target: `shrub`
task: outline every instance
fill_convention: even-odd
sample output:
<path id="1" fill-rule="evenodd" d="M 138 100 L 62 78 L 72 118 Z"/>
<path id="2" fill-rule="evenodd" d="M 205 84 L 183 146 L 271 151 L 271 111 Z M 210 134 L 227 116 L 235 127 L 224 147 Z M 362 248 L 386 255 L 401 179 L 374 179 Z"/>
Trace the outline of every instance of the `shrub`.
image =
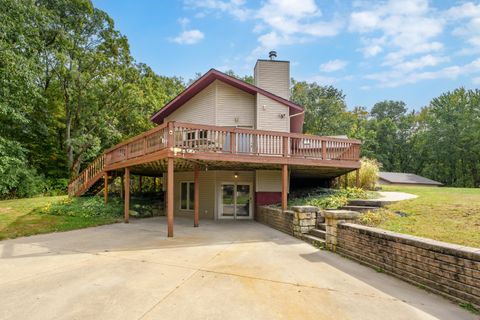
<path id="1" fill-rule="evenodd" d="M 361 158 L 361 167 L 359 171 L 359 188 L 366 190 L 374 190 L 378 177 L 380 165 L 376 159 Z M 356 172 L 351 172 L 347 174 L 347 185 L 352 188 L 356 187 Z M 345 182 L 343 175 L 334 183 L 338 187 L 343 186 Z"/>
<path id="2" fill-rule="evenodd" d="M 17 142 L 0 137 L 0 198 L 32 197 L 40 194 L 44 191 L 45 185 L 43 177 L 37 174 L 35 170 L 28 165 L 25 149 Z"/>
<path id="3" fill-rule="evenodd" d="M 122 202 L 115 198 L 110 198 L 108 204 L 104 203 L 103 197 L 97 196 L 92 197 L 68 198 L 64 200 L 52 204 L 50 203 L 46 206 L 40 209 L 40 213 L 61 216 L 66 216 L 87 218 L 104 217 L 121 217 L 123 212 L 123 206 Z"/>
<path id="4" fill-rule="evenodd" d="M 344 196 L 349 199 L 365 199 L 370 197 L 369 193 L 361 188 L 351 187 L 349 187 L 345 189 L 339 189 L 336 193 L 336 195 L 340 195 Z"/>
<path id="5" fill-rule="evenodd" d="M 361 214 L 359 218 L 359 223 L 365 225 L 374 227 L 379 225 L 383 222 L 395 217 L 396 217 L 395 213 L 392 212 L 386 209 L 377 209 L 379 210 L 372 211 L 368 211 Z"/>
<path id="6" fill-rule="evenodd" d="M 65 195 L 67 192 L 67 188 L 69 181 L 68 179 L 64 178 L 49 178 L 51 179 L 47 179 L 46 185 L 46 189 L 44 193 L 44 195 L 53 196 L 61 195 Z"/>
<path id="7" fill-rule="evenodd" d="M 342 195 L 334 195 L 330 196 L 312 199 L 307 202 L 308 205 L 316 206 L 316 207 L 324 209 L 336 209 L 344 206 L 348 203 L 348 199 L 346 196 Z"/>

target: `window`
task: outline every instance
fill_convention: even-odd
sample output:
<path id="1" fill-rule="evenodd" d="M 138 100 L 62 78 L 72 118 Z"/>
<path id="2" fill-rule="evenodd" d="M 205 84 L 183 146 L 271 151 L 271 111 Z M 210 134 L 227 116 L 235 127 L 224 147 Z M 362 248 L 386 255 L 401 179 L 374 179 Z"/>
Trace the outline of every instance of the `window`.
<path id="1" fill-rule="evenodd" d="M 208 133 L 208 131 L 206 130 L 196 130 L 194 131 L 190 131 L 186 132 L 186 140 L 191 141 L 191 140 L 202 139 L 207 139 Z"/>
<path id="2" fill-rule="evenodd" d="M 180 209 L 183 210 L 193 210 L 194 208 L 194 182 L 181 182 L 180 201 Z"/>

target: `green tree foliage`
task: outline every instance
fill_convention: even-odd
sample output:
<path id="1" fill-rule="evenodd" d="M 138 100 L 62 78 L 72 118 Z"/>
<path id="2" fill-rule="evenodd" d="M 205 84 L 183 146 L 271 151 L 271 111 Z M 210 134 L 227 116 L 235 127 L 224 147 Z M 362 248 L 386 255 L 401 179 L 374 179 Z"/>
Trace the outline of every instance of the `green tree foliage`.
<path id="1" fill-rule="evenodd" d="M 421 170 L 425 174 L 453 186 L 473 186 L 480 187 L 480 90 L 467 90 L 460 88 L 446 93 L 434 99 L 424 111 L 425 123 L 423 130 L 419 133 L 423 142 L 422 146 L 423 156 L 427 158 Z"/>
<path id="2" fill-rule="evenodd" d="M 1 179 L 4 186 L 0 187 L 0 196 L 20 195 L 20 183 L 26 175 L 39 178 L 44 177 L 43 192 L 48 187 L 65 187 L 69 178 L 74 176 L 107 147 L 125 138 L 151 128 L 150 116 L 178 94 L 184 87 L 181 79 L 158 76 L 147 65 L 136 63 L 131 56 L 127 39 L 116 30 L 112 19 L 104 12 L 95 8 L 89 0 L 0 0 L 0 102 L 0 141 L 1 145 L 0 172 L 8 172 L 8 179 Z M 11 170 L 14 163 L 23 163 L 23 168 L 19 171 Z M 43 190 L 31 190 L 39 193 Z"/>
<path id="3" fill-rule="evenodd" d="M 115 27 L 113 20 L 104 12 L 95 8 L 89 0 L 0 0 L 0 107 L 0 197 L 28 196 L 54 189 L 65 189 L 68 180 L 84 168 L 105 149 L 122 140 L 151 128 L 150 116 L 184 89 L 184 84 L 181 78 L 159 76 L 146 65 L 135 61 L 130 54 L 128 41 Z M 385 170 L 418 173 L 453 186 L 480 186 L 480 91 L 461 88 L 441 95 L 419 112 L 408 112 L 407 106 L 402 101 L 382 101 L 375 104 L 370 112 L 360 106 L 348 111 L 343 92 L 337 88 L 292 80 L 291 100 L 305 107 L 305 132 L 320 135 L 346 135 L 363 140 L 362 156 L 378 160 Z M 254 82 L 252 76 L 240 76 L 228 70 L 229 75 L 250 83 Z"/>
<path id="4" fill-rule="evenodd" d="M 345 96 L 342 91 L 337 89 L 332 86 L 321 86 L 316 83 L 298 82 L 292 79 L 291 100 L 292 101 L 305 107 L 305 115 L 304 132 L 319 135 L 340 135 L 348 133 L 351 123 L 351 116 L 346 111 L 346 107 Z"/>
<path id="5" fill-rule="evenodd" d="M 291 91 L 291 100 L 304 106 L 306 110 L 304 132 L 320 135 L 345 135 L 362 140 L 362 156 L 378 160 L 383 171 L 408 172 L 419 174 L 452 186 L 480 187 L 480 90 L 466 90 L 461 88 L 434 98 L 429 105 L 418 112 L 413 111 L 409 112 L 405 102 L 387 100 L 376 103 L 369 113 L 365 107 L 356 107 L 352 110 L 347 110 L 343 93 L 332 86 L 321 86 L 315 83 L 294 82 Z"/>

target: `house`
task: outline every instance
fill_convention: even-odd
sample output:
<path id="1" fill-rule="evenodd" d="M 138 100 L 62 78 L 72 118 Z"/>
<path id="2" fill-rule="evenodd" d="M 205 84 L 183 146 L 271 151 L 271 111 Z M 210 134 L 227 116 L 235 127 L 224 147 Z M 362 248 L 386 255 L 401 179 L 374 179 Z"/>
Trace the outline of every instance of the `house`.
<path id="1" fill-rule="evenodd" d="M 288 61 L 277 61 L 272 56 L 270 60 L 257 60 L 254 70 L 254 85 L 244 82 L 213 69 L 206 73 L 151 117 L 156 127 L 140 135 L 127 140 L 109 149 L 69 184 L 69 194 L 79 196 L 91 190 L 99 191 L 103 188 L 107 199 L 108 183 L 113 175 L 121 175 L 128 182 L 131 175 L 162 176 L 167 205 L 168 235 L 173 236 L 173 215 L 191 215 L 197 227 L 199 219 L 253 219 L 256 205 L 279 203 L 286 209 L 290 182 L 299 185 L 311 178 L 329 180 L 359 168 L 360 141 L 336 137 L 325 137 L 302 134 L 305 108 L 290 101 L 290 65 Z M 125 183 L 125 221 L 128 222 L 129 195 L 129 183 Z"/>
<path id="2" fill-rule="evenodd" d="M 398 185 L 421 186 L 432 186 L 436 187 L 442 185 L 442 183 L 414 174 L 410 173 L 386 172 L 379 172 L 377 184 L 382 185 Z"/>

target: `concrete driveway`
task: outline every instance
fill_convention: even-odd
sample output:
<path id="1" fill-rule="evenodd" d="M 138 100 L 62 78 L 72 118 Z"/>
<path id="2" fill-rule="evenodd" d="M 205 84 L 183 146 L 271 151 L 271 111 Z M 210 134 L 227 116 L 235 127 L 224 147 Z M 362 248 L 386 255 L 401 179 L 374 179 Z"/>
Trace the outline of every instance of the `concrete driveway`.
<path id="1" fill-rule="evenodd" d="M 265 226 L 252 221 L 226 222 L 202 221 L 199 228 L 193 228 L 191 219 L 175 218 L 175 239 L 166 239 L 166 222 L 164 218 L 133 220 L 130 224 L 119 224 L 55 234 L 41 235 L 0 242 L 0 319 L 250 319 L 478 319 L 475 315 L 442 298 L 331 253 L 319 250 L 303 242 Z"/>

